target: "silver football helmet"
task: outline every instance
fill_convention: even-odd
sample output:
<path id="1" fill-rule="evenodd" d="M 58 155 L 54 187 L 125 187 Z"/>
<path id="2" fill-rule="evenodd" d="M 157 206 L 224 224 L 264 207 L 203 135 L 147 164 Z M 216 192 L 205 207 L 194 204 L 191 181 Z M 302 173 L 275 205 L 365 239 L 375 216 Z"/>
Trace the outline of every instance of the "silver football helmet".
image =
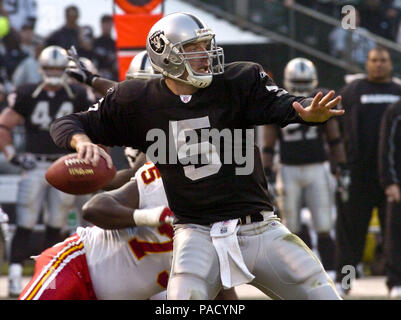
<path id="1" fill-rule="evenodd" d="M 99 72 L 98 70 L 92 61 L 88 58 L 84 57 L 80 57 L 79 59 L 92 74 L 99 74 Z"/>
<path id="2" fill-rule="evenodd" d="M 215 35 L 211 29 L 197 17 L 188 13 L 173 13 L 164 17 L 154 24 L 147 36 L 146 47 L 149 58 L 154 69 L 165 76 L 191 85 L 200 88 L 205 88 L 211 84 L 213 76 L 224 72 L 224 56 L 223 49 L 217 46 L 215 40 Z M 190 59 L 208 59 L 208 69 L 207 73 L 194 71 L 190 64 Z M 201 42 L 202 41 L 208 41 L 208 47 L 206 51 L 190 52 L 185 52 L 184 48 L 185 44 Z"/>
<path id="3" fill-rule="evenodd" d="M 96 66 L 95 65 L 89 58 L 85 57 L 79 57 L 79 63 L 83 65 L 86 69 L 94 75 L 100 74 Z M 93 88 L 82 84 L 85 89 L 87 92 L 87 96 L 89 100 L 94 101 L 99 100 L 99 98 L 95 95 L 97 95 L 97 91 Z M 73 71 L 79 73 L 80 67 L 76 65 L 78 64 L 76 60 L 69 60 L 68 65 L 68 70 Z M 71 84 L 77 83 L 77 80 L 72 77 L 68 77 L 68 83 Z"/>
<path id="4" fill-rule="evenodd" d="M 318 84 L 317 73 L 316 69 L 314 65 L 310 60 L 303 58 L 295 58 L 288 62 L 284 70 L 284 81 L 283 79 L 284 88 L 290 93 L 296 95 L 301 95 L 306 96 L 310 94 L 312 90 L 316 88 Z"/>
<path id="5" fill-rule="evenodd" d="M 99 74 L 99 72 L 97 68 L 93 62 L 88 58 L 84 57 L 79 57 L 79 61 L 83 64 L 85 68 L 91 72 L 93 74 Z M 68 69 L 79 69 L 75 60 L 69 60 L 68 65 Z"/>
<path id="6" fill-rule="evenodd" d="M 67 57 L 67 53 L 66 50 L 58 46 L 53 45 L 43 49 L 39 56 L 40 73 L 41 73 L 43 77 L 43 81 L 47 84 L 53 86 L 59 86 L 64 84 L 67 80 L 67 76 L 65 70 L 67 66 L 69 61 Z"/>
<path id="7" fill-rule="evenodd" d="M 135 56 L 132 60 L 126 73 L 125 79 L 129 80 L 130 79 L 145 79 L 160 78 L 163 76 L 159 73 L 155 73 L 147 54 L 147 50 L 143 50 Z"/>

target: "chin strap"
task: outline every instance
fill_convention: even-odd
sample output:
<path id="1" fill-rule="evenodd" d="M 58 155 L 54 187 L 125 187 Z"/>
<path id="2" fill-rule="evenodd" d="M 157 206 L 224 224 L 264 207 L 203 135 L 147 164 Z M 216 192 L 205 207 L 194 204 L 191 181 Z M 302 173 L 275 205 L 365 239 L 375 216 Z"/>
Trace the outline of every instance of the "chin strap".
<path id="1" fill-rule="evenodd" d="M 37 98 L 39 94 L 40 94 L 43 89 L 45 85 L 45 83 L 43 82 L 39 84 L 37 88 L 36 88 L 32 94 L 33 99 L 34 98 Z"/>
<path id="2" fill-rule="evenodd" d="M 68 96 L 69 96 L 70 99 L 75 99 L 75 95 L 72 91 L 70 86 L 64 81 L 62 85 L 66 91 Z"/>
<path id="3" fill-rule="evenodd" d="M 75 99 L 75 95 L 72 91 L 70 86 L 65 82 L 64 82 L 61 84 L 63 88 L 64 88 L 67 93 L 68 97 L 71 99 Z M 43 82 L 38 85 L 38 86 L 34 91 L 32 94 L 33 99 L 34 98 L 37 98 L 38 96 L 46 85 L 46 84 L 47 83 Z"/>

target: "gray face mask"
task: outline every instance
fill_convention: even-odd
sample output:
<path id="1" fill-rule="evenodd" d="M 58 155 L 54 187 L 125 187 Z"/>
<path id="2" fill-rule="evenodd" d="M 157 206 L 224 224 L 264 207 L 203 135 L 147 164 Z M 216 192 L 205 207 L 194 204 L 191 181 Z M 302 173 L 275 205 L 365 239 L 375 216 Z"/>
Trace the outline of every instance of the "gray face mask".
<path id="1" fill-rule="evenodd" d="M 61 77 L 57 76 L 50 76 L 43 72 L 42 74 L 43 78 L 43 81 L 47 84 L 53 86 L 61 86 L 65 83 L 66 83 L 68 78 L 66 74 L 64 73 Z"/>

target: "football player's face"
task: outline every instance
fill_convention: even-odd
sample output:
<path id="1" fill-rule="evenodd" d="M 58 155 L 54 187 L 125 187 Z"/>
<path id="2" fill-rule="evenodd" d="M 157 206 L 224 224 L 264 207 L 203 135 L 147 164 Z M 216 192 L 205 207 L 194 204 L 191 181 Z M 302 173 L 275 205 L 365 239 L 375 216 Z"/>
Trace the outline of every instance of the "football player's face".
<path id="1" fill-rule="evenodd" d="M 47 76 L 52 77 L 61 77 L 64 73 L 64 68 L 56 68 L 50 67 L 52 68 L 46 67 L 43 68 Z"/>
<path id="2" fill-rule="evenodd" d="M 391 75 L 392 69 L 392 63 L 388 52 L 380 50 L 373 50 L 369 52 L 368 57 L 366 64 L 366 71 L 369 79 L 375 81 L 384 81 L 389 79 Z"/>
<path id="3" fill-rule="evenodd" d="M 195 72 L 200 73 L 209 73 L 209 68 L 210 64 L 207 51 L 210 45 L 210 41 L 203 41 L 195 43 L 190 43 L 184 46 L 185 53 L 194 53 L 186 56 L 190 58 L 189 61 L 191 67 Z"/>
<path id="4" fill-rule="evenodd" d="M 46 82 L 48 87 L 60 87 L 61 85 L 61 80 L 63 76 L 64 72 L 64 68 L 44 67 L 43 68 L 43 72 L 45 73 L 45 77 L 47 77 L 48 81 Z M 54 80 L 49 80 L 52 79 Z"/>

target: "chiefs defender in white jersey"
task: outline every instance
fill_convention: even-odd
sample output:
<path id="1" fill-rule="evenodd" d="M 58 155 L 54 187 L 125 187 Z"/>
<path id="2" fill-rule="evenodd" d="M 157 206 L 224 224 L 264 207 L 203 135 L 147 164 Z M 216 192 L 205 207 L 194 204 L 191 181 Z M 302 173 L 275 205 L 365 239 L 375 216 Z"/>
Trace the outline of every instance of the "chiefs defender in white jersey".
<path id="1" fill-rule="evenodd" d="M 26 300 L 72 299 L 76 300 L 87 299 L 146 299 L 166 289 L 171 263 L 173 230 L 170 224 L 164 223 L 172 220 L 172 213 L 167 207 L 167 202 L 160 173 L 152 163 L 148 162 L 137 171 L 132 180 L 119 189 L 96 195 L 84 206 L 84 218 L 106 229 L 96 227 L 78 228 L 76 234 L 46 250 L 37 257 L 34 276 L 18 298 Z M 111 211 L 110 203 L 114 204 Z"/>

